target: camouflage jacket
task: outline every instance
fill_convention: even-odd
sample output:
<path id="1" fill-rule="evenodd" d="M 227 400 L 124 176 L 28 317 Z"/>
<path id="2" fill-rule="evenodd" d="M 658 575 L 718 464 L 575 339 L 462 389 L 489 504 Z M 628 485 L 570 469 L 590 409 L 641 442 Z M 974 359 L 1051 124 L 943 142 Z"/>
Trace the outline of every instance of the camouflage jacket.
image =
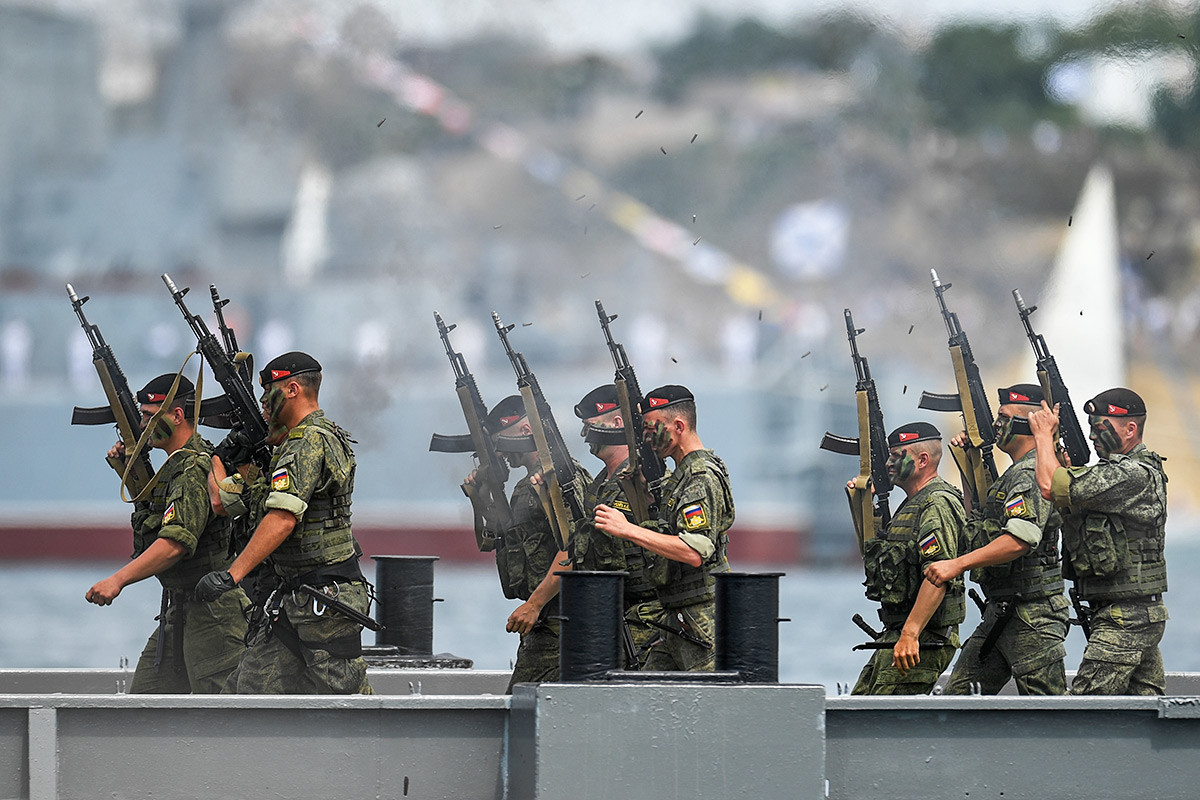
<path id="1" fill-rule="evenodd" d="M 215 515 L 209 501 L 207 477 L 211 468 L 212 446 L 196 432 L 184 446 L 170 455 L 158 474 L 158 481 L 147 500 L 135 503 L 131 521 L 134 534 L 134 557 L 141 555 L 159 538 L 180 542 L 187 550 L 184 558 L 157 576 L 164 588 L 180 591 L 191 591 L 199 579 L 210 571 L 226 569 L 231 562 L 229 551 L 229 519 Z"/>
<path id="2" fill-rule="evenodd" d="M 729 529 L 735 520 L 735 509 L 727 469 L 712 450 L 702 449 L 686 454 L 664 483 L 659 529 L 662 533 L 679 536 L 702 557 L 702 564 L 697 567 L 656 556 L 651 572 L 664 608 L 674 608 L 712 600 L 714 584 L 713 573 L 730 571 L 726 552 Z"/>

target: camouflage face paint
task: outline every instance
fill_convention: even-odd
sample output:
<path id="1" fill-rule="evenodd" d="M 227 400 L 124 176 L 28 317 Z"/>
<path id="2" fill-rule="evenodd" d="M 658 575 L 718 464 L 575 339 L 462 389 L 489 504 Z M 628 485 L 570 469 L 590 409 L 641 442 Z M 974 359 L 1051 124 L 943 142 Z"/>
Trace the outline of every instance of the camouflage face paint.
<path id="1" fill-rule="evenodd" d="M 279 420 L 286 400 L 284 390 L 277 384 L 272 384 L 261 399 L 264 410 L 264 416 L 268 424 L 268 441 L 274 441 L 280 439 L 286 432 L 286 426 Z"/>
<path id="2" fill-rule="evenodd" d="M 1013 430 L 1013 418 L 1005 415 L 998 415 L 994 424 L 994 430 L 997 440 L 996 444 L 1002 448 L 1008 444 L 1017 436 Z"/>
<path id="3" fill-rule="evenodd" d="M 150 435 L 150 442 L 154 445 L 161 445 L 168 441 L 172 436 L 176 428 L 175 422 L 170 416 L 164 415 L 158 419 Z"/>
<path id="4" fill-rule="evenodd" d="M 659 421 L 654 423 L 653 427 L 644 431 L 643 437 L 645 441 L 649 442 L 656 453 L 661 456 L 669 447 L 672 441 L 669 429 L 665 423 Z"/>
<path id="5" fill-rule="evenodd" d="M 1091 429 L 1089 437 L 1099 458 L 1104 459 L 1121 450 L 1122 443 L 1110 420 L 1101 416 L 1089 415 L 1089 422 Z"/>
<path id="6" fill-rule="evenodd" d="M 907 450 L 889 452 L 889 457 L 887 463 L 887 468 L 890 476 L 897 481 L 904 481 L 911 477 L 915 470 L 915 461 L 911 455 Z"/>

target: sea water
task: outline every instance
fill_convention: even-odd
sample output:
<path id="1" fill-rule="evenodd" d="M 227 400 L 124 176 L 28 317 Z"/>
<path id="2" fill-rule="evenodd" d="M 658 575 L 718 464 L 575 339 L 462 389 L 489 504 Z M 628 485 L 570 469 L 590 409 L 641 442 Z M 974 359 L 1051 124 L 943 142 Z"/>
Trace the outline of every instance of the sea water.
<path id="1" fill-rule="evenodd" d="M 0 566 L 0 668 L 118 667 L 124 657 L 133 665 L 154 628 L 160 594 L 157 582 L 151 579 L 126 588 L 109 608 L 88 604 L 83 597 L 93 583 L 111 574 L 120 564 L 104 563 L 82 564 L 15 563 Z M 787 572 L 780 580 L 780 624 L 779 674 L 782 683 L 822 683 L 832 695 L 840 684 L 852 684 L 869 654 L 851 649 L 867 638 L 850 620 L 856 612 L 874 624 L 875 608 L 862 594 L 862 568 L 819 568 L 796 566 L 734 564 L 735 571 Z M 442 600 L 434 605 L 434 651 L 472 659 L 479 669 L 509 669 L 518 644 L 518 635 L 505 632 L 505 621 L 518 602 L 503 600 L 494 568 L 451 564 L 439 561 L 435 564 L 434 595 Z M 1200 538 L 1168 543 L 1167 554 L 1170 590 L 1165 597 L 1171 616 L 1162 645 L 1165 666 L 1172 671 L 1200 671 L 1200 581 L 1195 577 L 1200 566 Z M 1073 625 L 1067 639 L 1067 669 L 1077 667 L 1085 644 L 1082 632 Z M 968 617 L 961 630 L 964 640 L 980 619 L 977 609 L 968 601 Z M 364 644 L 374 644 L 374 634 L 364 633 Z M 363 561 L 370 578 L 371 561 Z"/>

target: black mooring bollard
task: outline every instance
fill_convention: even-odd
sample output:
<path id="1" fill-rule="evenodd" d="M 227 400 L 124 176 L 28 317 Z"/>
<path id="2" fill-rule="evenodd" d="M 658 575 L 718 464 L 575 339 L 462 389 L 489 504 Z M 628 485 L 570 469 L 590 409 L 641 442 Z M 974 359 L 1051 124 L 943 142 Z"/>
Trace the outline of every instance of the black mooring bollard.
<path id="1" fill-rule="evenodd" d="M 621 669 L 624 579 L 628 573 L 607 571 L 558 571 L 562 580 L 559 594 L 560 610 L 560 680 L 564 682 L 603 680 L 609 671 Z"/>
<path id="2" fill-rule="evenodd" d="M 388 556 L 372 556 L 376 563 L 376 575 L 375 588 L 377 599 L 376 619 L 385 629 L 376 632 L 376 645 L 389 645 L 397 647 L 399 655 L 431 655 L 433 638 L 433 562 L 439 559 L 435 556 Z"/>
<path id="3" fill-rule="evenodd" d="M 778 580 L 784 573 L 730 573 L 716 573 L 715 601 L 716 607 L 716 671 L 739 671 L 743 681 L 750 683 L 778 683 L 778 622 L 783 621 L 778 616 Z"/>

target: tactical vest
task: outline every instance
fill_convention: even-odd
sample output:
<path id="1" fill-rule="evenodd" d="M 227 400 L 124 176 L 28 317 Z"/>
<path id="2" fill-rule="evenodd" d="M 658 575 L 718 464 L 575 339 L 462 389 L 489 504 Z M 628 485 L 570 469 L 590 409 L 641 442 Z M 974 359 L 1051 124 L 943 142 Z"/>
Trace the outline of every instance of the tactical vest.
<path id="1" fill-rule="evenodd" d="M 1002 600 L 1020 595 L 1024 601 L 1062 594 L 1064 587 L 1061 564 L 1058 548 L 1058 527 L 1052 524 L 1057 512 L 1052 510 L 1048 524 L 1037 547 L 1012 562 L 974 569 L 971 573 L 972 579 L 981 585 L 988 600 Z M 972 550 L 984 546 L 1004 533 L 1003 529 L 1006 522 L 1004 498 L 1000 497 L 1001 488 L 1006 485 L 1003 476 L 989 490 L 980 521 L 968 524 L 969 544 Z"/>
<path id="2" fill-rule="evenodd" d="M 1164 557 L 1166 510 L 1166 477 L 1160 456 L 1146 449 L 1127 455 L 1113 455 L 1112 460 L 1127 458 L 1136 460 L 1149 471 L 1156 496 L 1162 498 L 1162 512 L 1151 520 L 1136 520 L 1123 515 L 1087 511 L 1068 515 L 1063 526 L 1064 545 L 1069 554 L 1074 579 L 1081 598 L 1090 602 L 1104 603 L 1159 594 L 1167 590 L 1166 564 Z"/>
<path id="3" fill-rule="evenodd" d="M 324 439 L 326 451 L 322 481 L 308 502 L 308 506 L 296 527 L 270 557 L 276 573 L 282 578 L 294 578 L 321 566 L 336 564 L 362 554 L 351 530 L 351 503 L 356 466 L 349 434 L 320 414 L 308 417 L 310 421 L 292 430 L 289 437 L 302 430 L 304 434 L 315 433 Z M 274 473 L 288 453 L 286 448 L 278 448 L 272 459 L 270 473 Z M 330 454 L 339 452 L 342 458 L 331 459 Z"/>
<path id="4" fill-rule="evenodd" d="M 659 565 L 656 583 L 659 600 L 665 608 L 676 608 L 713 600 L 715 596 L 715 573 L 730 572 L 727 556 L 728 530 L 719 532 L 714 553 L 698 567 L 661 557 L 654 559 Z M 720 458 L 710 451 L 699 451 L 702 455 L 694 458 L 686 465 L 682 464 L 671 475 L 670 492 L 664 492 L 662 532 L 678 534 L 674 526 L 679 500 L 691 477 L 708 472 L 717 476 L 723 492 L 725 505 L 732 521 L 734 506 L 727 470 Z M 715 508 L 708 511 L 715 514 Z"/>
<path id="5" fill-rule="evenodd" d="M 647 572 L 646 552 L 641 547 L 627 540 L 614 537 L 599 531 L 589 522 L 572 540 L 572 557 L 576 570 L 623 571 L 628 573 L 624 580 L 624 602 L 626 608 L 656 597 L 655 589 Z M 605 469 L 586 488 L 584 497 L 586 509 L 594 509 L 596 505 L 603 503 L 623 512 L 629 521 L 636 523 L 631 507 L 616 479 L 610 477 Z M 626 462 L 618 468 L 618 472 L 628 466 Z"/>
<path id="6" fill-rule="evenodd" d="M 922 561 L 917 541 L 919 518 L 926 507 L 939 496 L 961 505 L 961 494 L 941 478 L 934 478 L 912 497 L 907 498 L 892 518 L 887 528 L 867 543 L 864 555 L 866 597 L 881 603 L 878 616 L 888 629 L 903 626 L 911 612 L 924 578 L 921 568 Z M 940 628 L 959 624 L 965 620 L 965 596 L 962 580 L 949 583 L 944 598 L 925 628 Z M 947 534 L 957 537 L 959 532 L 953 531 Z"/>
<path id="7" fill-rule="evenodd" d="M 523 478 L 515 485 L 510 503 L 513 520 L 512 527 L 497 544 L 496 551 L 497 568 L 504 596 L 509 599 L 528 600 L 548 572 L 558 552 L 558 545 L 550 521 L 534 488 L 527 478 Z M 554 603 L 543 607 L 543 615 L 548 614 Z"/>
<path id="8" fill-rule="evenodd" d="M 157 538 L 162 527 L 162 518 L 168 507 L 172 483 L 187 470 L 200 470 L 206 477 L 211 465 L 212 446 L 198 436 L 194 436 L 185 446 L 185 451 L 179 451 L 171 459 L 147 500 L 137 503 L 131 519 L 134 535 L 134 558 L 145 552 Z M 232 561 L 229 551 L 230 524 L 227 518 L 210 514 L 203 531 L 198 532 L 195 553 L 181 560 L 156 576 L 164 588 L 173 591 L 192 592 L 200 578 L 212 571 L 224 571 Z"/>

